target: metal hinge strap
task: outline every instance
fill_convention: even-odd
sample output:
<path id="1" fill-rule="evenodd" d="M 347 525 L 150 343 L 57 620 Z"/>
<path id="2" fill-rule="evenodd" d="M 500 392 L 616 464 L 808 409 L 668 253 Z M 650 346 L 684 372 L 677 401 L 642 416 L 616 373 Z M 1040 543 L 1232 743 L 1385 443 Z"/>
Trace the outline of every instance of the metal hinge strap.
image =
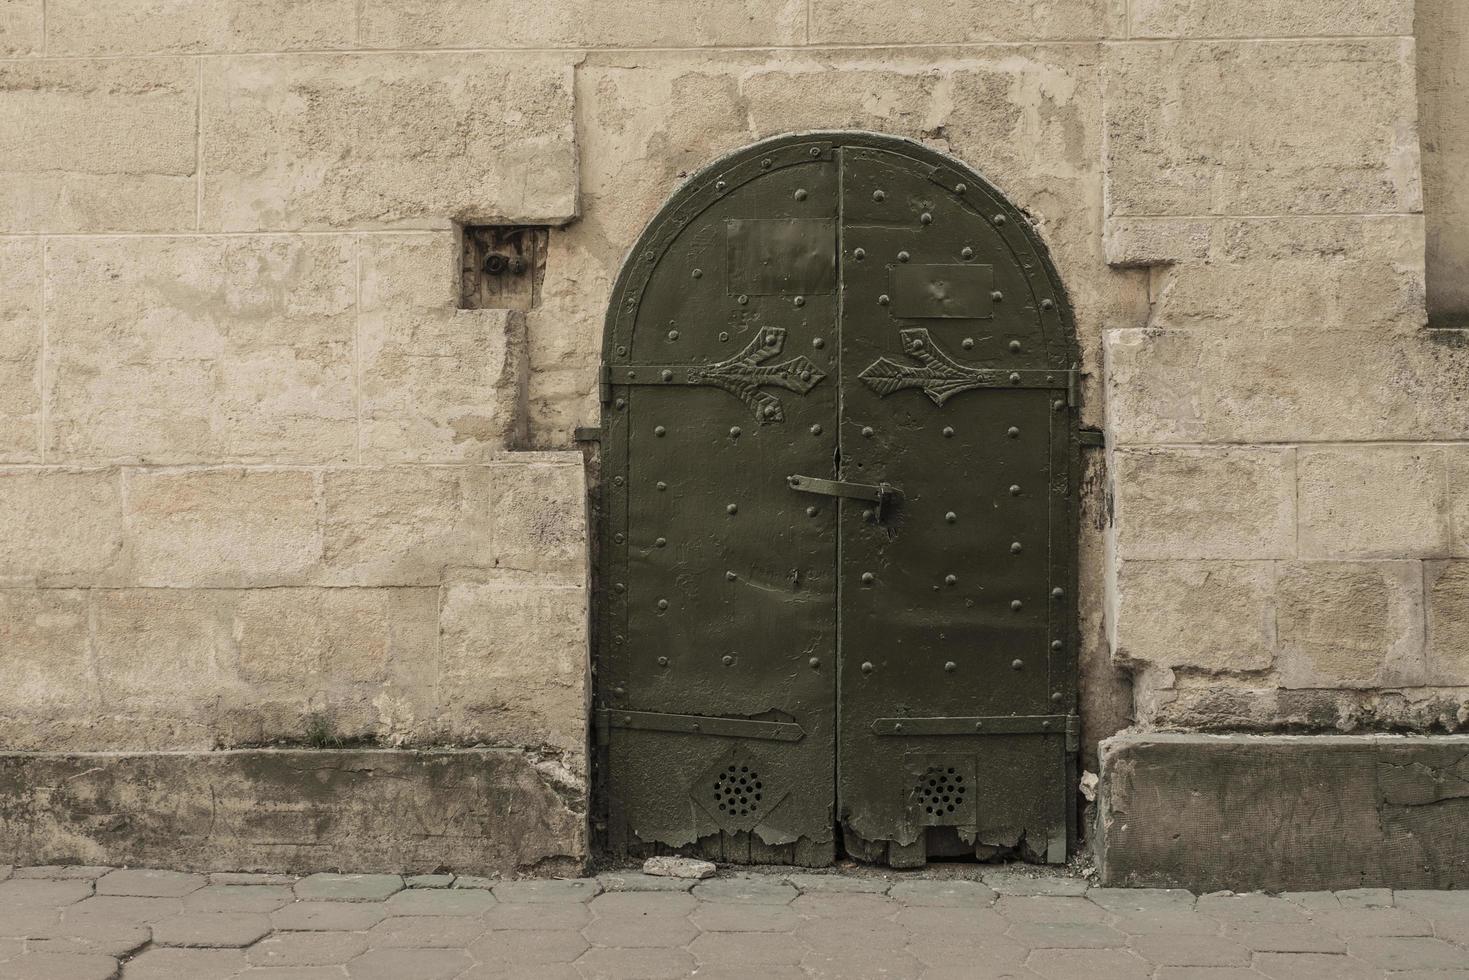
<path id="1" fill-rule="evenodd" d="M 1073 715 L 1038 715 L 1030 716 L 911 717 L 877 718 L 870 727 L 874 734 L 888 736 L 966 735 L 1064 734 L 1068 736 L 1068 747 L 1077 730 L 1079 719 Z"/>
<path id="2" fill-rule="evenodd" d="M 626 729 L 793 742 L 802 739 L 805 731 L 796 723 L 720 716 L 706 716 L 655 712 L 600 709 L 597 713 L 597 722 L 600 730 Z"/>

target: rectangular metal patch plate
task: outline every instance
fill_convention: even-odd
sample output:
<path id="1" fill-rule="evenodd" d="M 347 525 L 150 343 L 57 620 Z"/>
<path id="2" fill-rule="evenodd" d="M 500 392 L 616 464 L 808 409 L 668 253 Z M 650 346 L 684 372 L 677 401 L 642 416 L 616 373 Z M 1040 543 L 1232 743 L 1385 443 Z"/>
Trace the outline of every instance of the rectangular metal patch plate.
<path id="1" fill-rule="evenodd" d="M 914 319 L 947 318 L 992 319 L 994 302 L 991 296 L 994 282 L 993 266 L 967 263 L 948 265 L 924 265 L 902 264 L 890 267 L 891 312 L 896 317 Z"/>
<path id="2" fill-rule="evenodd" d="M 836 223 L 834 219 L 728 219 L 726 223 L 728 260 L 727 285 L 730 295 L 826 295 L 834 292 L 836 281 Z"/>

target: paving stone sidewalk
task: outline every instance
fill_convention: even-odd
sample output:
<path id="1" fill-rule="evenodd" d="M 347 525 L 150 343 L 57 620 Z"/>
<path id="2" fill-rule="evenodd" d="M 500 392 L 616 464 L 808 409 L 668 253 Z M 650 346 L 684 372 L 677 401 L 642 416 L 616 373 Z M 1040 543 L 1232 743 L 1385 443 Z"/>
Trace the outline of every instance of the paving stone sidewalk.
<path id="1" fill-rule="evenodd" d="M 1263 896 L 1091 888 L 1082 880 L 960 865 L 919 875 L 729 874 L 697 883 L 627 872 L 576 880 L 497 881 L 437 876 L 343 875 L 283 876 L 60 867 L 0 869 L 0 977 L 9 980 L 329 980 L 491 980 L 580 980 L 890 978 L 930 980 L 1151 978 L 1155 980 L 1366 980 L 1469 980 L 1469 893 L 1369 890 Z"/>

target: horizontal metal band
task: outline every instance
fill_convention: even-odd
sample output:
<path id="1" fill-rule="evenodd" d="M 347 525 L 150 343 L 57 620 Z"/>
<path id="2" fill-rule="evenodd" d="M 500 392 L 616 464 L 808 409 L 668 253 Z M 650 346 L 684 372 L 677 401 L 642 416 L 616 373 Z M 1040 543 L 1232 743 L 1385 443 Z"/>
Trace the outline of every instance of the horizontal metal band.
<path id="1" fill-rule="evenodd" d="M 798 475 L 787 476 L 788 486 L 793 490 L 815 494 L 862 500 L 880 503 L 893 494 L 892 488 L 885 484 L 877 485 L 870 485 Z"/>
<path id="2" fill-rule="evenodd" d="M 872 723 L 871 729 L 875 734 L 889 736 L 966 735 L 1069 734 L 1076 730 L 1079 720 L 1076 715 L 1038 715 L 1034 716 L 990 716 L 879 718 Z"/>
<path id="3" fill-rule="evenodd" d="M 610 728 L 655 731 L 792 742 L 800 740 L 805 732 L 797 723 L 766 721 L 735 717 L 690 715 L 654 712 L 599 709 L 598 714 L 599 727 Z"/>
<path id="4" fill-rule="evenodd" d="M 690 374 L 701 370 L 712 365 L 686 364 L 650 364 L 642 363 L 635 365 L 622 365 L 609 367 L 607 373 L 607 382 L 614 386 L 643 385 L 658 386 L 697 383 L 690 381 Z"/>

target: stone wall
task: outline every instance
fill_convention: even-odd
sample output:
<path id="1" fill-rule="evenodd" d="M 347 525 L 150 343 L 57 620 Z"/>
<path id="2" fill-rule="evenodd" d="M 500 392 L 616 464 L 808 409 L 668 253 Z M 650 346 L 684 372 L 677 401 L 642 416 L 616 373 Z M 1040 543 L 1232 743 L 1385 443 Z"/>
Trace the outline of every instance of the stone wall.
<path id="1" fill-rule="evenodd" d="M 508 747 L 584 786 L 587 567 L 583 472 L 572 429 L 596 422 L 601 323 L 613 276 L 642 227 L 682 178 L 734 147 L 787 130 L 852 127 L 913 137 L 974 165 L 1028 213 L 1053 252 L 1078 314 L 1086 423 L 1106 429 L 1107 450 L 1089 453 L 1083 528 L 1083 701 L 1088 745 L 1126 725 L 1213 729 L 1452 728 L 1469 719 L 1469 349 L 1454 332 L 1425 330 L 1425 247 L 1413 0 L 1023 0 L 963 5 L 931 0 L 884 8 L 847 0 L 563 0 L 515 7 L 457 0 L 112 0 L 9 0 L 0 15 L 0 654 L 0 749 L 73 751 L 231 748 L 287 741 Z M 551 225 L 540 305 L 526 312 L 458 309 L 459 223 Z"/>

